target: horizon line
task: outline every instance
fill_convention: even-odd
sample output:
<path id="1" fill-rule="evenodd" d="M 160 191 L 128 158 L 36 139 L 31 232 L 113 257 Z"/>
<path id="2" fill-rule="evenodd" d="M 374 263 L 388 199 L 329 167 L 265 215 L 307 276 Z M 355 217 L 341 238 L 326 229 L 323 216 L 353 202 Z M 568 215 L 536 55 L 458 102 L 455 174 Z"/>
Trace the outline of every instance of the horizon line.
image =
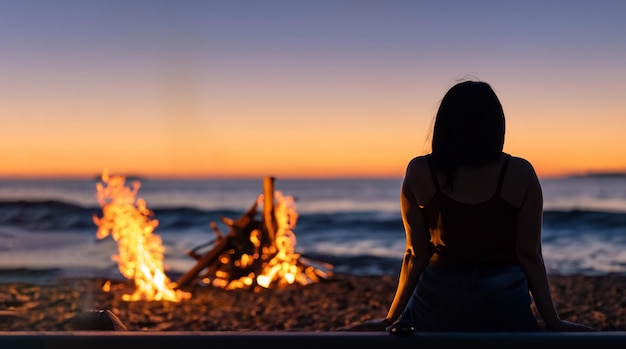
<path id="1" fill-rule="evenodd" d="M 212 180 L 257 180 L 271 177 L 276 179 L 295 180 L 355 180 L 359 179 L 367 180 L 402 179 L 404 176 L 392 175 L 339 175 L 317 176 L 298 176 L 290 175 L 286 176 L 264 175 L 234 175 L 230 176 L 226 175 L 143 175 L 130 173 L 124 174 L 119 174 L 113 173 L 112 175 L 117 175 L 122 176 L 128 180 Z M 0 180 L 101 180 L 101 174 L 93 175 L 0 175 Z M 558 175 L 537 175 L 541 179 L 560 179 L 584 177 L 626 177 L 626 171 L 588 171 L 581 173 L 570 173 Z"/>

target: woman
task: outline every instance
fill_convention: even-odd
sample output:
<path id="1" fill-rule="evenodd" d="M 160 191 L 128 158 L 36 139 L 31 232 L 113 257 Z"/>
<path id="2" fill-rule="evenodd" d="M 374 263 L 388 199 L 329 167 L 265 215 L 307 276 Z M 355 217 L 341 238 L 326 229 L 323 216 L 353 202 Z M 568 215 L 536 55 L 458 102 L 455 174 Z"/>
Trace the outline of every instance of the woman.
<path id="1" fill-rule="evenodd" d="M 531 164 L 524 159 L 504 153 L 505 118 L 500 102 L 490 85 L 484 82 L 464 81 L 453 86 L 442 99 L 433 128 L 431 154 L 415 157 L 408 165 L 401 192 L 401 210 L 406 236 L 406 249 L 396 293 L 383 324 L 393 334 L 410 334 L 414 329 L 420 331 L 537 331 L 538 324 L 531 310 L 531 292 L 537 309 L 549 330 L 560 331 L 588 331 L 593 329 L 584 325 L 561 320 L 553 304 L 541 250 L 541 237 L 543 201 L 539 180 Z"/>

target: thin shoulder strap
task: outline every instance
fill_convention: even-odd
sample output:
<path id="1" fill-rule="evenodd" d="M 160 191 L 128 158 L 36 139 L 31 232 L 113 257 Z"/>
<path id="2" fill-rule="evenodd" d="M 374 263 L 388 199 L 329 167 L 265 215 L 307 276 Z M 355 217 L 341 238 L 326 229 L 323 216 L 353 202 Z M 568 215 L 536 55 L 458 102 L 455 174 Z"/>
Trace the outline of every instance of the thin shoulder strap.
<path id="1" fill-rule="evenodd" d="M 440 190 L 440 188 L 437 177 L 433 162 L 432 158 L 432 154 L 428 156 L 428 161 L 431 173 L 431 176 L 433 181 L 435 185 L 436 191 L 439 192 Z"/>
<path id="2" fill-rule="evenodd" d="M 506 156 L 502 165 L 501 169 L 497 186 L 496 193 L 500 194 L 504 177 L 508 166 L 511 155 L 510 154 L 506 154 Z"/>

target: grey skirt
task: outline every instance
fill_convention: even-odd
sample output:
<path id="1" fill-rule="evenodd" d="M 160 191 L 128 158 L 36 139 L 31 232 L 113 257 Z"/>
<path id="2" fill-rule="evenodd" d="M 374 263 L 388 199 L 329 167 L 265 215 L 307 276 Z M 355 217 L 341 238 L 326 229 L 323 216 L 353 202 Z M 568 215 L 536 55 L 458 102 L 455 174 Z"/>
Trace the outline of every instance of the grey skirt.
<path id="1" fill-rule="evenodd" d="M 538 323 L 530 308 L 532 300 L 529 291 L 527 280 L 521 266 L 514 264 L 505 265 L 429 266 L 424 270 L 412 295 L 400 318 L 413 324 L 415 331 L 538 331 Z"/>

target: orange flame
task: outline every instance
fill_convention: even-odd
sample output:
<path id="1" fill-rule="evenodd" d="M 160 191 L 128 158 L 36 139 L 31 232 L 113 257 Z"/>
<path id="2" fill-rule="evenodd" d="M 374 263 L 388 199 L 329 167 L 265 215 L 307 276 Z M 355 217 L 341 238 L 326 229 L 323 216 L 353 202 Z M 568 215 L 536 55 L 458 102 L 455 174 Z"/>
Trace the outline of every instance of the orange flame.
<path id="1" fill-rule="evenodd" d="M 302 273 L 298 265 L 299 254 L 295 253 L 296 237 L 292 229 L 295 228 L 298 216 L 293 199 L 291 196 L 284 197 L 280 191 L 276 191 L 274 195 L 277 202 L 275 209 L 275 216 L 277 223 L 277 229 L 275 239 L 275 244 L 278 251 L 264 266 L 262 273 L 257 276 L 257 283 L 261 286 L 268 288 L 272 282 L 276 281 L 279 285 L 292 284 L 296 281 L 302 284 L 308 284 L 311 280 L 306 279 L 306 274 Z"/>
<path id="2" fill-rule="evenodd" d="M 124 277 L 135 281 L 135 292 L 130 295 L 124 295 L 123 299 L 128 301 L 147 300 L 156 300 L 179 301 L 190 298 L 190 294 L 173 288 L 173 284 L 164 273 L 163 260 L 164 248 L 160 237 L 152 233 L 158 225 L 158 220 L 152 218 L 153 212 L 147 208 L 145 200 L 141 198 L 135 199 L 141 184 L 137 181 L 133 182 L 132 188 L 125 186 L 125 176 L 109 176 L 108 171 L 104 170 L 101 178 L 103 183 L 97 183 L 97 198 L 103 213 L 102 219 L 94 215 L 93 219 L 98 228 L 96 236 L 99 240 L 111 235 L 118 244 L 118 255 L 113 255 L 112 259 L 118 262 L 118 269 Z"/>
<path id="3" fill-rule="evenodd" d="M 275 191 L 274 196 L 276 203 L 274 207 L 274 214 L 277 226 L 273 245 L 253 255 L 244 254 L 233 264 L 240 267 L 244 267 L 252 263 L 255 258 L 263 260 L 261 271 L 256 274 L 251 274 L 229 282 L 225 280 L 229 277 L 225 272 L 223 276 L 216 272 L 217 278 L 213 280 L 213 285 L 230 289 L 242 288 L 252 285 L 254 280 L 261 287 L 268 288 L 273 284 L 280 287 L 296 283 L 304 285 L 319 281 L 320 277 L 326 278 L 333 273 L 329 271 L 325 272 L 312 266 L 307 266 L 300 262 L 300 254 L 295 252 L 296 238 L 294 231 L 298 217 L 293 197 L 284 195 L 279 191 Z M 251 243 L 258 248 L 261 244 L 258 230 L 255 230 L 250 236 Z M 257 204 L 263 203 L 263 194 L 257 198 Z M 225 255 L 222 263 L 227 264 L 230 259 Z M 325 263 L 325 269 L 332 269 L 332 265 Z"/>

